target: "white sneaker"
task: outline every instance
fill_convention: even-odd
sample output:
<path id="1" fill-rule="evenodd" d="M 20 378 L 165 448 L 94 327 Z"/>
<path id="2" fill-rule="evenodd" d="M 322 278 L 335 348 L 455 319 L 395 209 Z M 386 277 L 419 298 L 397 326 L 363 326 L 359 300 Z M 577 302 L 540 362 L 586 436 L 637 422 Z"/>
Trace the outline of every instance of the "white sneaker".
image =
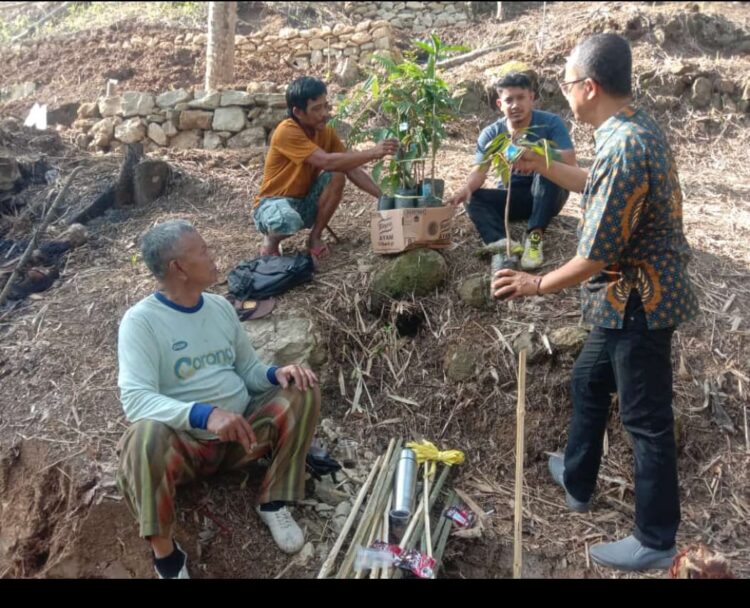
<path id="1" fill-rule="evenodd" d="M 155 566 L 155 571 L 159 579 L 171 578 L 180 579 L 190 579 L 190 577 L 187 568 L 187 562 L 188 558 L 187 554 L 176 541 L 173 541 L 176 548 L 185 555 L 185 561 L 183 566 L 176 577 L 163 577 Z"/>
<path id="2" fill-rule="evenodd" d="M 304 534 L 293 518 L 286 506 L 276 511 L 261 511 L 259 505 L 255 510 L 268 527 L 277 545 L 284 552 L 290 554 L 297 553 L 304 545 Z"/>

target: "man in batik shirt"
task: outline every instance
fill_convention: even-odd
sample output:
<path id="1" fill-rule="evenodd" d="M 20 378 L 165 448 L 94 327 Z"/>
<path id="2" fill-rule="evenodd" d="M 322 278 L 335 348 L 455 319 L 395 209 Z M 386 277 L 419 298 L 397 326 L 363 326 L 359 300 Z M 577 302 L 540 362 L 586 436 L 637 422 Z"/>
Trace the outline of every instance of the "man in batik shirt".
<path id="1" fill-rule="evenodd" d="M 632 437 L 635 462 L 635 527 L 632 535 L 619 541 L 594 545 L 589 553 L 600 564 L 628 570 L 669 567 L 676 552 L 675 537 L 680 518 L 672 397 L 671 340 L 675 328 L 695 315 L 699 309 L 686 270 L 690 252 L 682 228 L 682 197 L 675 163 L 665 136 L 650 116 L 630 105 L 632 59 L 628 41 L 614 34 L 599 34 L 582 42 L 572 53 L 566 65 L 564 81 L 560 85 L 577 120 L 595 126 L 596 157 L 589 171 L 554 161 L 549 168 L 541 157 L 527 151 L 517 165 L 518 170 L 538 172 L 567 190 L 582 192 L 582 219 L 576 258 L 542 277 L 503 269 L 494 276 L 493 291 L 496 297 L 541 295 L 582 283 L 583 317 L 594 327 L 572 371 L 573 412 L 565 455 L 552 455 L 549 466 L 553 479 L 565 489 L 567 506 L 578 512 L 588 512 L 597 479 L 612 392 L 618 392 L 621 421 Z"/>

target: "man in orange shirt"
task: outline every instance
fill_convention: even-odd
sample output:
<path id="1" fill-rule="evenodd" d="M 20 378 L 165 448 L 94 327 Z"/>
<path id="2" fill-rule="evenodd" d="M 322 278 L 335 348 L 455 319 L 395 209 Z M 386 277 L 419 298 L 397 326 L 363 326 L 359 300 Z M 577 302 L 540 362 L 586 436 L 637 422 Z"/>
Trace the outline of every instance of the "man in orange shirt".
<path id="1" fill-rule="evenodd" d="M 263 180 L 254 208 L 254 220 L 257 228 L 265 237 L 260 253 L 264 255 L 279 255 L 279 243 L 303 228 L 311 228 L 308 243 L 310 253 L 317 261 L 328 253 L 327 245 L 321 238 L 323 230 L 327 225 L 341 201 L 346 178 L 362 190 L 377 198 L 381 195 L 380 189 L 360 166 L 395 153 L 398 147 L 398 140 L 385 140 L 364 151 L 348 151 L 332 127 L 327 125 L 330 115 L 326 85 L 321 80 L 306 76 L 294 80 L 287 89 L 286 96 L 289 117 L 280 123 L 273 134 L 265 163 Z"/>

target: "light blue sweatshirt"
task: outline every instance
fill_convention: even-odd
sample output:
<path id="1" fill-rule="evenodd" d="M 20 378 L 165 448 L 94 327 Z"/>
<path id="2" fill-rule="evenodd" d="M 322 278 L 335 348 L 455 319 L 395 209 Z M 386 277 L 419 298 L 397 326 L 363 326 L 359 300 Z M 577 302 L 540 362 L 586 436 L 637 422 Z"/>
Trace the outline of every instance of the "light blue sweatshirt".
<path id="1" fill-rule="evenodd" d="M 162 293 L 155 293 L 140 301 L 126 312 L 119 327 L 118 346 L 119 373 L 118 384 L 126 417 L 131 423 L 144 419 L 160 421 L 177 430 L 188 431 L 198 439 L 216 439 L 215 435 L 203 429 L 214 406 L 240 414 L 246 412 L 251 393 L 258 394 L 276 385 L 275 368 L 260 361 L 231 304 L 221 296 L 204 293 L 196 306 L 191 308 L 182 307 L 170 301 Z"/>

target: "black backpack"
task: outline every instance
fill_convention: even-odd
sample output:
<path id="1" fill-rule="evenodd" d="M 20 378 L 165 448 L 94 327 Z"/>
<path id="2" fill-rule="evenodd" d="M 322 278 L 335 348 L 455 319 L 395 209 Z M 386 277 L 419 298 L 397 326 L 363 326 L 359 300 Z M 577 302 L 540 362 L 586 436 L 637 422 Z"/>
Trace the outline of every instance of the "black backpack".
<path id="1" fill-rule="evenodd" d="M 302 253 L 295 256 L 263 256 L 242 262 L 230 272 L 227 278 L 230 293 L 240 299 L 264 299 L 281 294 L 298 285 L 311 281 L 313 277 L 314 266 L 311 256 Z"/>

